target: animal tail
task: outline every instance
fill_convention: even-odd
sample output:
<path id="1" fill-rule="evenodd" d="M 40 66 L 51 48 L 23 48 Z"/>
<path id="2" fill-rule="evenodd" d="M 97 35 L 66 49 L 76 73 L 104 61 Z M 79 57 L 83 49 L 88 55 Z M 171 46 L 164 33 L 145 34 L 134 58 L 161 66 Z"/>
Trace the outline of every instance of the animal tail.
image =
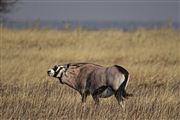
<path id="1" fill-rule="evenodd" d="M 129 99 L 128 98 L 133 96 L 133 94 L 129 93 L 126 92 L 126 88 L 128 84 L 129 78 L 129 74 L 128 71 L 125 75 L 124 73 L 125 79 L 123 83 L 122 83 L 120 87 L 122 94 L 121 94 L 123 98 Z"/>
<path id="2" fill-rule="evenodd" d="M 133 94 L 130 94 L 125 91 L 127 90 L 125 90 L 128 84 L 129 80 L 129 76 L 130 76 L 128 71 L 122 67 L 117 65 L 114 66 L 120 71 L 120 72 L 124 74 L 125 79 L 123 83 L 120 85 L 119 90 L 122 97 L 127 99 L 129 97 L 133 96 Z"/>

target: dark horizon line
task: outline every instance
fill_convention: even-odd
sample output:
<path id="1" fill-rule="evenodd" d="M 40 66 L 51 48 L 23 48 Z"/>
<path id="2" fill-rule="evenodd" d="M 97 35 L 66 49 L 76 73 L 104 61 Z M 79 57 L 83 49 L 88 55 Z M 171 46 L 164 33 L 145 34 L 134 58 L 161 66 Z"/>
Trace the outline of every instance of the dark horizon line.
<path id="1" fill-rule="evenodd" d="M 138 23 L 142 23 L 140 22 L 145 23 L 152 23 L 150 22 L 154 23 L 157 22 L 155 23 L 159 23 L 161 22 L 163 23 L 166 22 L 164 23 L 168 22 L 175 23 L 179 23 L 180 25 L 180 21 L 174 21 L 170 19 L 164 20 L 49 20 L 45 19 L 47 20 L 37 19 L 32 19 L 28 20 L 27 18 L 27 20 L 23 19 L 24 20 L 20 19 L 5 19 L 2 21 L 15 22 L 38 22 L 36 21 L 41 22 L 77 22 L 75 23 L 84 22 L 109 22 L 114 23 L 112 22 L 117 23 L 123 22 L 121 23 L 127 22 Z"/>

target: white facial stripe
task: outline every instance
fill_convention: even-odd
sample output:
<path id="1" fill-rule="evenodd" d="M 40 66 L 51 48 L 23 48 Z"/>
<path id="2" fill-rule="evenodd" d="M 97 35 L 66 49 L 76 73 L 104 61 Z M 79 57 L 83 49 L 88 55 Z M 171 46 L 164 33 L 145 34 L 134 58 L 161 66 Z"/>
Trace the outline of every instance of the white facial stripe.
<path id="1" fill-rule="evenodd" d="M 52 77 L 61 77 L 61 76 L 65 70 L 64 66 L 60 65 L 56 65 L 55 67 L 56 67 L 56 70 L 54 70 L 55 68 L 49 69 L 48 71 L 48 75 Z"/>
<path id="2" fill-rule="evenodd" d="M 56 71 L 57 72 L 60 68 L 64 68 L 65 67 L 61 65 L 60 67 L 59 65 Z"/>
<path id="3" fill-rule="evenodd" d="M 63 67 L 59 72 L 56 77 L 61 77 L 61 75 L 65 70 Z"/>
<path id="4" fill-rule="evenodd" d="M 57 72 L 61 67 L 58 67 L 56 71 Z"/>

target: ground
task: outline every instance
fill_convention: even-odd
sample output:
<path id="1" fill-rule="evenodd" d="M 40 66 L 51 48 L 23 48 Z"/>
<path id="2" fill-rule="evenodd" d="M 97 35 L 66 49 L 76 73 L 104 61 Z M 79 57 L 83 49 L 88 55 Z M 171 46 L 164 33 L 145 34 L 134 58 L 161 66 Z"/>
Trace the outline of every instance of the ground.
<path id="1" fill-rule="evenodd" d="M 20 30 L 1 28 L 0 51 L 1 56 L 0 75 L 0 89 L 1 99 L 0 101 L 1 119 L 17 119 L 19 118 L 26 119 L 81 119 L 86 120 L 123 119 L 131 120 L 134 119 L 148 119 L 152 120 L 157 119 L 163 119 L 167 120 L 172 119 L 180 119 L 180 53 L 180 32 L 170 28 L 154 29 L 138 29 L 134 31 L 125 32 L 121 30 L 90 31 L 79 29 L 70 31 L 43 29 L 34 29 Z M 134 96 L 126 101 L 125 111 L 119 106 L 115 98 L 113 97 L 105 99 L 101 99 L 100 107 L 96 110 L 92 97 L 88 97 L 86 111 L 82 112 L 81 101 L 81 96 L 74 90 L 64 85 L 60 84 L 58 80 L 48 77 L 46 70 L 56 64 L 68 63 L 72 62 L 89 62 L 107 66 L 116 64 L 121 65 L 129 71 L 131 77 L 127 89 L 127 91 L 134 94 Z"/>

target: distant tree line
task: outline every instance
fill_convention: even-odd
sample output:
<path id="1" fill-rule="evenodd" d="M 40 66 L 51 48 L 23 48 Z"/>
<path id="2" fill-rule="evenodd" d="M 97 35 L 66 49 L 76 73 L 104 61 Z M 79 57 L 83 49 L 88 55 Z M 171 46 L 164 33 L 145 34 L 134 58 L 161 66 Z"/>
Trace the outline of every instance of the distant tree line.
<path id="1" fill-rule="evenodd" d="M 0 0 L 0 13 L 5 13 L 10 12 L 11 7 L 19 0 Z"/>

